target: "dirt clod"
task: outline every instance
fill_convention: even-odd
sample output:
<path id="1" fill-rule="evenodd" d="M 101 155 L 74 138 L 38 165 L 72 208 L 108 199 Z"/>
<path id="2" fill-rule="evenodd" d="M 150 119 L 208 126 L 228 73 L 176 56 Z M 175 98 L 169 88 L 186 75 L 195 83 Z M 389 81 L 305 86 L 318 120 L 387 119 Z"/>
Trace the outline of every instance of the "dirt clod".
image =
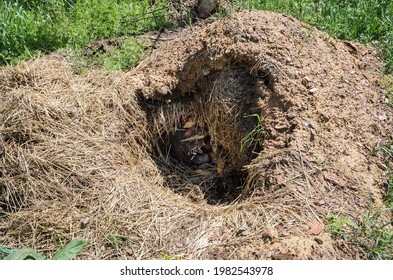
<path id="1" fill-rule="evenodd" d="M 311 224 L 309 232 L 314 235 L 318 235 L 323 231 L 324 227 L 325 226 L 321 223 L 317 221 L 315 221 Z"/>

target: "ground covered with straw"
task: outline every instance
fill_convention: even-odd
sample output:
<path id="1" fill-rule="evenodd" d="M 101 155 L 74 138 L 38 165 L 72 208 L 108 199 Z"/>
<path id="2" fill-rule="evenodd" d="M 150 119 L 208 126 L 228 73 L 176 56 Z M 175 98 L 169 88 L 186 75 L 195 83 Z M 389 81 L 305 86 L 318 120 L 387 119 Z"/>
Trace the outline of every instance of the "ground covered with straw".
<path id="1" fill-rule="evenodd" d="M 67 58 L 55 54 L 0 70 L 0 198 L 0 243 L 12 248 L 29 246 L 49 257 L 72 238 L 88 239 L 88 245 L 81 255 L 81 259 L 343 259 L 368 258 L 360 246 L 337 239 L 329 228 L 329 217 L 349 217 L 357 222 L 368 209 L 381 206 L 386 192 L 384 187 L 387 169 L 384 158 L 378 150 L 392 135 L 393 110 L 385 102 L 381 72 L 382 63 L 377 50 L 355 43 L 334 40 L 326 34 L 289 16 L 264 11 L 239 11 L 214 23 L 182 30 L 163 38 L 149 57 L 126 74 L 92 70 L 82 74 L 75 73 Z M 380 217 L 385 222 L 392 219 L 389 213 Z"/>

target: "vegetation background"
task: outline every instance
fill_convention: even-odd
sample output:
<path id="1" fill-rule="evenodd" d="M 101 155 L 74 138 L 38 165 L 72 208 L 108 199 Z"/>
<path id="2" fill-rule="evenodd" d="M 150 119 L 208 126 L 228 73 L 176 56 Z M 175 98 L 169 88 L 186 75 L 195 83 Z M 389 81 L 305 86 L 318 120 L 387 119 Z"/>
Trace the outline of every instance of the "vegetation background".
<path id="1" fill-rule="evenodd" d="M 0 5 L 0 65 L 15 64 L 21 59 L 28 59 L 37 54 L 60 50 L 79 50 L 91 42 L 113 37 L 137 35 L 162 28 L 175 27 L 180 24 L 189 23 L 189 19 L 185 18 L 183 23 L 176 22 L 173 16 L 173 7 L 179 6 L 179 1 L 171 0 L 104 0 L 100 1 L 94 0 L 3 0 Z M 319 29 L 326 31 L 334 37 L 340 39 L 353 40 L 378 46 L 382 49 L 386 62 L 386 68 L 388 72 L 393 72 L 393 1 L 387 0 L 241 0 L 237 1 L 227 1 L 226 13 L 237 8 L 260 9 L 275 11 L 290 14 L 301 20 L 314 25 Z M 140 51 L 136 48 L 128 51 Z"/>
<path id="2" fill-rule="evenodd" d="M 152 47 L 138 36 L 149 32 L 170 29 L 191 24 L 193 20 L 191 13 L 179 18 L 175 12 L 181 5 L 182 1 L 168 0 L 10 0 L 3 0 L 0 4 L 0 66 L 15 65 L 20 61 L 52 52 L 61 52 L 73 59 L 78 70 L 82 72 L 91 67 L 101 67 L 111 70 L 128 70 Z M 211 20 L 216 20 L 236 9 L 240 8 L 269 10 L 289 14 L 322 30 L 339 39 L 352 40 L 379 47 L 385 60 L 386 93 L 389 105 L 393 106 L 393 85 L 392 81 L 393 65 L 393 1 L 389 0 L 241 0 L 237 1 L 221 1 L 226 3 Z M 375 240 L 375 250 L 370 253 L 370 258 L 393 258 L 392 247 L 393 233 L 386 230 L 386 226 L 376 223 L 381 211 L 393 211 L 393 177 L 392 166 L 388 166 L 390 170 L 387 181 L 386 209 L 365 214 L 364 224 L 356 227 L 349 221 L 330 216 L 332 232 L 351 242 L 364 238 Z M 121 38 L 121 46 L 104 53 L 91 53 L 86 57 L 86 47 L 93 42 L 109 38 Z M 388 165 L 393 160 L 393 139 L 388 146 L 381 148 L 386 155 Z"/>

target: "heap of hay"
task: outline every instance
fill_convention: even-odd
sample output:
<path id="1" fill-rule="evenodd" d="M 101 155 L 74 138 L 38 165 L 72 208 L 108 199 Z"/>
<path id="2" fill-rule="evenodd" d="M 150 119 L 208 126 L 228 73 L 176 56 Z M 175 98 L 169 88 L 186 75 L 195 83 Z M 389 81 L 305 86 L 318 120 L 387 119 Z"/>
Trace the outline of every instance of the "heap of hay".
<path id="1" fill-rule="evenodd" d="M 73 73 L 71 67 L 61 57 L 51 56 L 2 70 L 0 80 L 0 208 L 0 242 L 3 247 L 31 246 L 49 256 L 71 238 L 87 239 L 90 243 L 80 258 L 96 259 L 115 258 L 145 259 L 154 258 L 188 258 L 195 259 L 218 258 L 279 258 L 283 255 L 298 258 L 354 258 L 359 250 L 336 241 L 326 229 L 317 233 L 309 228 L 317 223 L 327 225 L 326 214 L 358 216 L 371 205 L 370 195 L 377 205 L 381 204 L 384 194 L 379 179 L 386 171 L 377 153 L 371 156 L 369 152 L 391 136 L 392 110 L 383 103 L 380 82 L 381 61 L 374 50 L 358 44 L 335 41 L 325 34 L 290 17 L 274 13 L 241 11 L 210 25 L 187 30 L 178 38 L 168 38 L 144 61 L 134 70 L 123 75 L 103 72 L 89 72 L 81 76 Z"/>

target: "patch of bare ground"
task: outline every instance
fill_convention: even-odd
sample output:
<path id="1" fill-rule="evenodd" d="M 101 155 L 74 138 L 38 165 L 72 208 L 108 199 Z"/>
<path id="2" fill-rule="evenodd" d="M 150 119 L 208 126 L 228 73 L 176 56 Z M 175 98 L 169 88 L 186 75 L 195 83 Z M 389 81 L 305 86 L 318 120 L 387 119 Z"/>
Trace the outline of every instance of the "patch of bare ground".
<path id="1" fill-rule="evenodd" d="M 1 70 L 0 97 L 0 207 L 9 214 L 0 218 L 0 242 L 10 247 L 32 246 L 44 254 L 52 254 L 70 238 L 89 239 L 89 245 L 80 258 L 89 259 L 145 259 L 170 257 L 194 259 L 352 259 L 360 255 L 357 248 L 334 239 L 326 229 L 328 213 L 357 217 L 372 205 L 382 205 L 383 191 L 381 179 L 386 171 L 373 150 L 392 135 L 392 109 L 385 104 L 381 84 L 381 61 L 376 50 L 359 44 L 334 40 L 326 34 L 289 16 L 264 11 L 239 11 L 217 22 L 183 31 L 181 37 L 161 42 L 149 57 L 128 73 L 122 75 L 96 71 L 77 76 L 61 57 L 51 56 Z"/>

